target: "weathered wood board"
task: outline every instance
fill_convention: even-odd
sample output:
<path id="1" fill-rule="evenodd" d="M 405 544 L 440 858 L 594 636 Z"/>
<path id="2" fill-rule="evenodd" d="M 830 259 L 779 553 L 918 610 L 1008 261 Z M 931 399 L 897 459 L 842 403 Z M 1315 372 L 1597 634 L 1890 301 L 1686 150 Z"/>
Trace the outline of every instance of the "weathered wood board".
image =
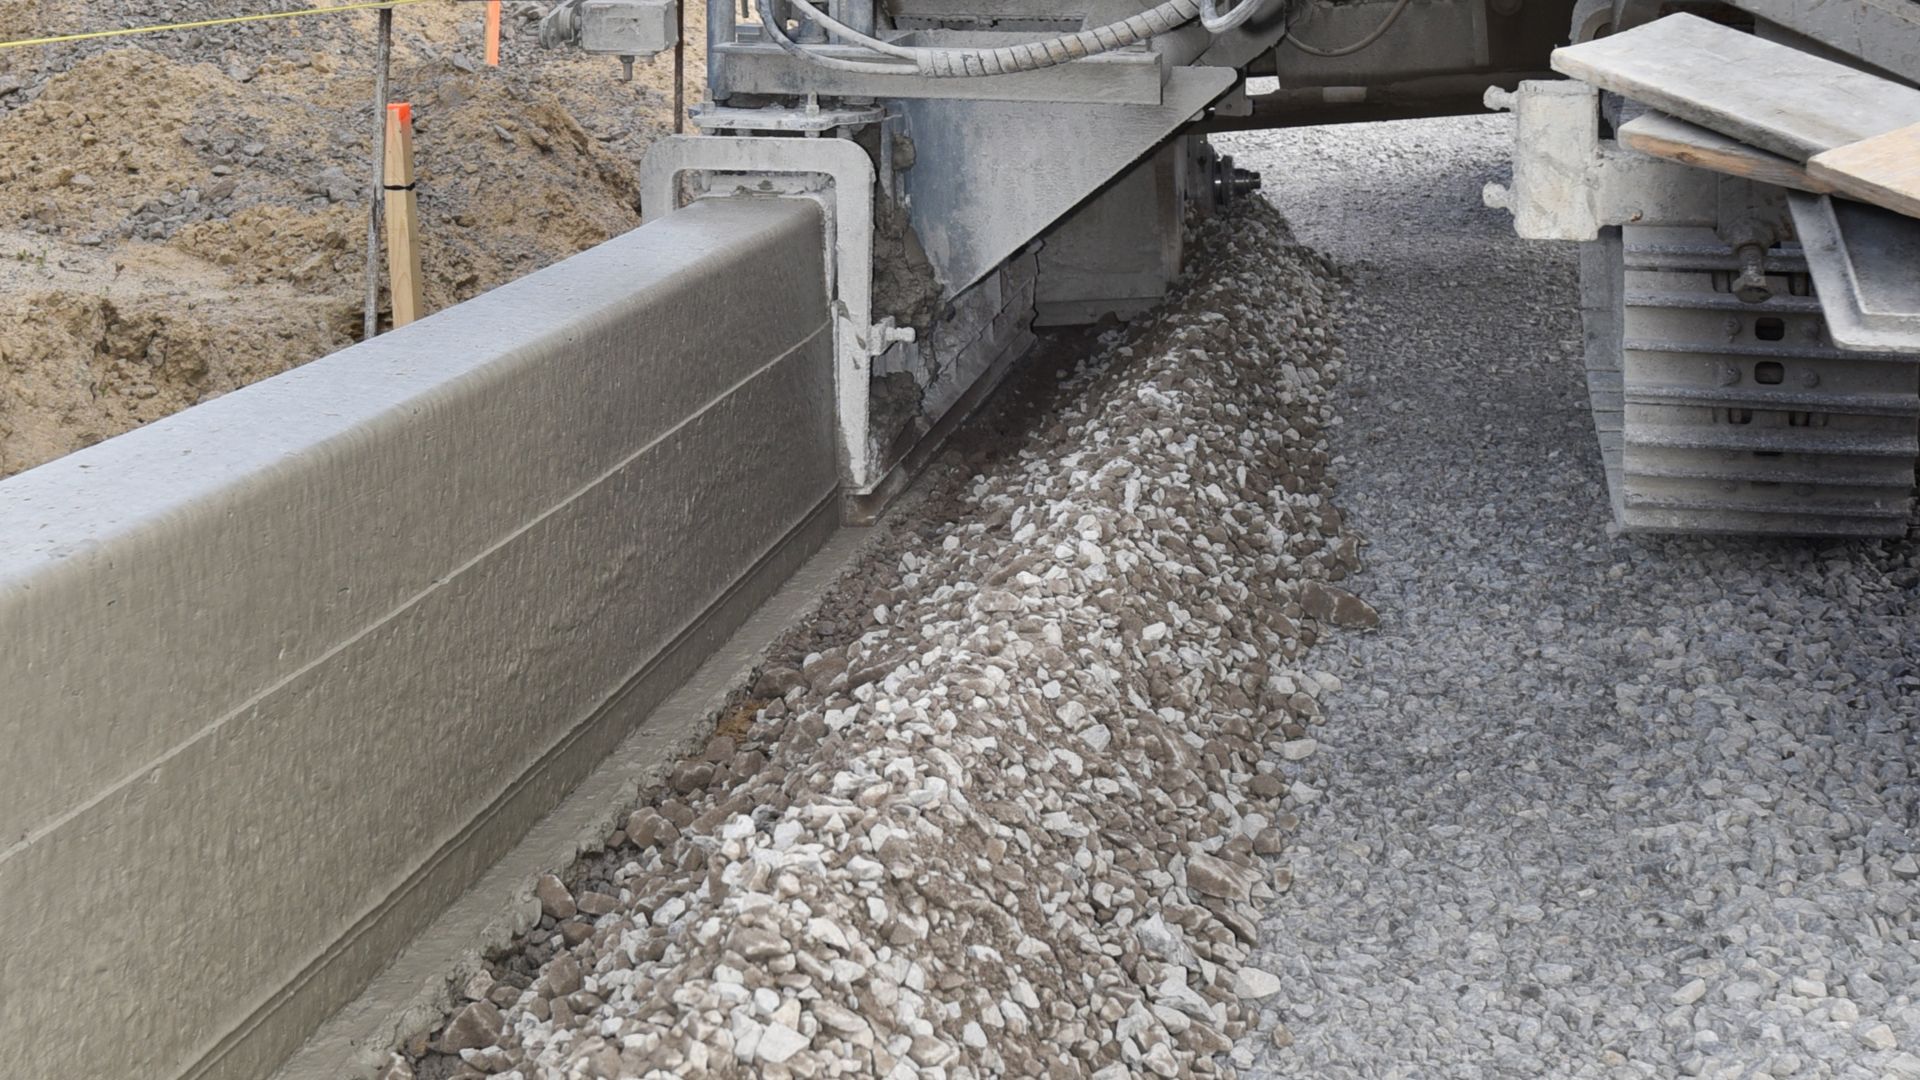
<path id="1" fill-rule="evenodd" d="M 1914 124 L 1877 136 L 1822 152 L 1808 160 L 1807 171 L 1813 178 L 1828 183 L 1838 191 L 1912 217 L 1920 217 L 1920 124 Z"/>
<path id="2" fill-rule="evenodd" d="M 1648 112 L 1623 124 L 1617 131 L 1618 142 L 1638 152 L 1699 168 L 1782 187 L 1819 194 L 1831 193 L 1834 187 L 1809 175 L 1808 169 L 1786 157 L 1760 150 L 1714 131 L 1658 112 Z"/>
<path id="3" fill-rule="evenodd" d="M 1752 145 L 1803 162 L 1818 153 L 1920 122 L 1920 91 L 1687 14 L 1675 14 L 1608 37 L 1554 50 L 1551 60 L 1554 70 Z"/>

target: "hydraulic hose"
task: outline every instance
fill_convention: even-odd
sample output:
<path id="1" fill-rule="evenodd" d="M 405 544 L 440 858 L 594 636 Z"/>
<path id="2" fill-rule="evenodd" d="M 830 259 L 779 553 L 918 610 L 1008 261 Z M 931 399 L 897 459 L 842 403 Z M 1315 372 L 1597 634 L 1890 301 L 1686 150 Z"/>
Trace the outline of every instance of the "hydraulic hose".
<path id="1" fill-rule="evenodd" d="M 768 38 L 784 51 L 816 65 L 836 70 L 875 74 L 915 74 L 915 68 L 908 64 L 844 59 L 825 55 L 804 47 L 791 39 L 772 14 L 773 0 L 756 0 L 760 23 Z M 801 0 L 801 6 L 819 18 L 826 18 Z M 831 28 L 843 25 L 827 18 L 822 24 Z"/>
<path id="2" fill-rule="evenodd" d="M 1245 23 L 1262 4 L 1264 0 L 1243 0 L 1223 16 L 1218 11 L 1213 0 L 1201 0 L 1199 18 L 1203 27 L 1213 34 L 1221 34 L 1236 28 Z"/>
<path id="3" fill-rule="evenodd" d="M 870 51 L 910 61 L 912 65 L 859 61 L 826 56 L 793 42 L 771 17 L 769 0 L 757 0 L 763 28 L 781 48 L 829 68 L 877 73 L 902 73 L 937 78 L 976 77 L 1042 69 L 1123 48 L 1182 26 L 1199 16 L 1201 0 L 1168 0 L 1128 19 L 1040 41 L 990 48 L 973 47 L 959 48 L 904 47 L 855 31 L 822 12 L 807 0 L 788 0 L 797 9 L 827 29 Z M 1244 19 L 1238 12 L 1244 8 L 1249 16 L 1259 0 L 1246 0 L 1226 17 Z"/>
<path id="4" fill-rule="evenodd" d="M 1283 40 L 1293 45 L 1296 49 L 1313 56 L 1327 58 L 1343 57 L 1361 51 L 1378 41 L 1394 24 L 1409 5 L 1410 0 L 1398 0 L 1397 4 L 1374 30 L 1354 43 L 1336 48 L 1322 48 L 1303 42 L 1292 36 L 1290 27 Z"/>

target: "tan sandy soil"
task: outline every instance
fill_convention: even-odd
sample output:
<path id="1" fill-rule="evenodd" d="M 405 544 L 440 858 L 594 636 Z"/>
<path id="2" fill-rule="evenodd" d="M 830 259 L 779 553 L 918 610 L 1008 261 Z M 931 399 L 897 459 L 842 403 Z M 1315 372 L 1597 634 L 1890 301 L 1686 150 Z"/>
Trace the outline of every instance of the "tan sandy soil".
<path id="1" fill-rule="evenodd" d="M 374 15 L 367 13 L 119 39 L 108 44 L 0 51 L 0 476 L 9 475 L 351 344 L 360 334 L 373 105 Z M 451 2 L 398 9 L 391 97 L 414 104 L 426 299 L 437 310 L 587 248 L 638 224 L 637 162 L 646 145 L 672 127 L 670 55 L 639 66 L 633 84 L 618 84 L 615 60 L 539 49 L 532 36 L 540 4 L 508 4 L 505 63 L 497 71 L 481 66 L 481 7 Z M 239 5 L 202 0 L 0 1 L 0 41 L 45 32 L 107 28 L 271 8 L 275 0 Z M 697 100 L 704 41 L 696 9 L 689 12 L 688 101 Z"/>

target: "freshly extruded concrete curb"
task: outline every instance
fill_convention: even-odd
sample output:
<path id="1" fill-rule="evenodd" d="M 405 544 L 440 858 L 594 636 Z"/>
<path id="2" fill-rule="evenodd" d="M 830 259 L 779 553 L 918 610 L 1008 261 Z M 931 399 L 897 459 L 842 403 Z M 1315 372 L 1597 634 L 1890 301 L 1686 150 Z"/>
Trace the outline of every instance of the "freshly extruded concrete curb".
<path id="1" fill-rule="evenodd" d="M 9 930 L 0 940 L 0 1045 L 32 1046 L 38 1074 L 254 1079 L 272 1069 L 598 763 L 831 533 L 837 513 L 830 344 L 817 208 L 802 200 L 700 205 L 419 323 L 0 483 L 0 745 L 1 891 Z M 88 1009 L 44 988 L 85 982 Z"/>

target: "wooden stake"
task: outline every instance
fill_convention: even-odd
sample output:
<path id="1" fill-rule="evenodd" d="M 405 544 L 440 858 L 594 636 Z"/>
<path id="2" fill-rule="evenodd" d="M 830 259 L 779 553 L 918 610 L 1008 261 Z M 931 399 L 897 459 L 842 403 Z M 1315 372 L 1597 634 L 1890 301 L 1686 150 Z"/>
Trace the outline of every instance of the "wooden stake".
<path id="1" fill-rule="evenodd" d="M 485 15 L 485 61 L 490 66 L 499 66 L 501 43 L 501 0 L 487 0 Z"/>
<path id="2" fill-rule="evenodd" d="M 410 103 L 391 103 L 388 108 L 385 142 L 385 209 L 390 290 L 393 310 L 392 324 L 396 328 L 409 324 L 423 315 L 422 281 L 417 226 L 417 206 L 412 148 L 412 120 Z"/>

